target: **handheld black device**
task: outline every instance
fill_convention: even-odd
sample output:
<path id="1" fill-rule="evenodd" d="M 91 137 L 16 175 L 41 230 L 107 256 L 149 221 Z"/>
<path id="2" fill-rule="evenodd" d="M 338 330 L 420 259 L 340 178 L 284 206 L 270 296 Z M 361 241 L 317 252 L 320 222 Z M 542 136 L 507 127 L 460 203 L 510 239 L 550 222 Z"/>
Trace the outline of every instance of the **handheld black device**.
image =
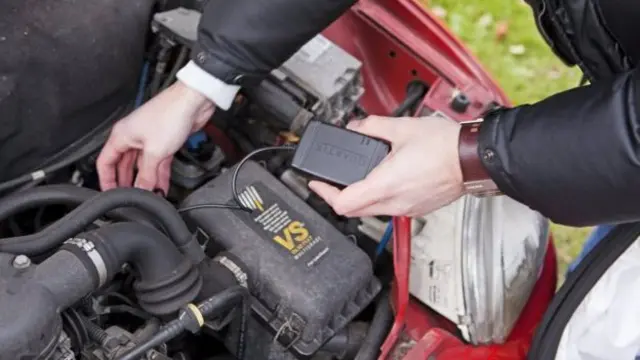
<path id="1" fill-rule="evenodd" d="M 390 144 L 386 141 L 370 137 L 357 132 L 318 121 L 312 121 L 307 126 L 298 145 L 292 161 L 293 168 L 315 179 L 323 181 L 339 187 L 345 187 L 363 179 L 386 157 L 390 150 Z"/>

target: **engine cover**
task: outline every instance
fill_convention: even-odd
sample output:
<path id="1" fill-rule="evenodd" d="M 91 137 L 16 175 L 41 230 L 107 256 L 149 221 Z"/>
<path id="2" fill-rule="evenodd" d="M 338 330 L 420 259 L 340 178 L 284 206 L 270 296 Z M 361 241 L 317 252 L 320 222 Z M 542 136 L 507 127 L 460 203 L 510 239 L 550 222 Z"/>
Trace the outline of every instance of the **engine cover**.
<path id="1" fill-rule="evenodd" d="M 299 356 L 308 356 L 314 353 L 329 339 L 346 325 L 371 302 L 382 286 L 374 276 L 371 262 L 367 255 L 271 174 L 255 162 L 247 162 L 240 171 L 237 184 L 243 204 L 253 209 L 251 213 L 237 210 L 200 209 L 185 213 L 187 220 L 199 227 L 217 243 L 226 249 L 225 255 L 217 259 L 235 272 L 242 269 L 254 300 L 252 307 L 253 313 L 274 337 L 280 344 Z M 207 204 L 233 203 L 231 188 L 232 171 L 227 171 L 195 192 L 185 200 L 184 206 Z"/>

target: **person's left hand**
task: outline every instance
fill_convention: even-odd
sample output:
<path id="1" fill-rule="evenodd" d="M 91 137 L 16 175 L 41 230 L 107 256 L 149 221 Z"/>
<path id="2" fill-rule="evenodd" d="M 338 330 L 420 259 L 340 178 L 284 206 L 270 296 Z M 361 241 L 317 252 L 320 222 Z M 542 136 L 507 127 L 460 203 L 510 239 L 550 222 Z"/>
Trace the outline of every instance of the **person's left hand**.
<path id="1" fill-rule="evenodd" d="M 454 121 L 437 117 L 415 118 L 394 118 L 370 117 L 364 120 L 350 122 L 348 128 L 364 134 L 391 142 L 392 148 L 390 154 L 365 179 L 340 190 L 325 183 L 314 181 L 310 182 L 309 187 L 326 201 L 337 214 L 352 217 L 386 215 L 393 216 L 419 216 L 438 209 L 452 202 L 463 195 L 463 185 L 458 150 L 458 142 L 460 125 Z"/>

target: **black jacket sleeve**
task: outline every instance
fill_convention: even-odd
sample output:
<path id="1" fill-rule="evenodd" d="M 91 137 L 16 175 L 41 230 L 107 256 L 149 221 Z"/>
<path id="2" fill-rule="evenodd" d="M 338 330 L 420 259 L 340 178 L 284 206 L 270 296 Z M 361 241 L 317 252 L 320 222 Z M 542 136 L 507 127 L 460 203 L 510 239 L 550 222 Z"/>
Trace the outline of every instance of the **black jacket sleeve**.
<path id="1" fill-rule="evenodd" d="M 198 30 L 198 40 L 192 55 L 195 62 L 206 71 L 226 83 L 247 86 L 255 85 L 273 70 L 281 65 L 308 41 L 323 30 L 353 5 L 357 0 L 208 0 Z"/>
<path id="2" fill-rule="evenodd" d="M 505 194 L 529 206 L 558 223 L 576 226 L 617 223 L 640 220 L 640 68 L 623 74 L 610 81 L 603 80 L 595 84 L 558 94 L 536 104 L 495 111 L 487 116 L 480 130 L 479 145 L 479 155 L 493 180 Z"/>

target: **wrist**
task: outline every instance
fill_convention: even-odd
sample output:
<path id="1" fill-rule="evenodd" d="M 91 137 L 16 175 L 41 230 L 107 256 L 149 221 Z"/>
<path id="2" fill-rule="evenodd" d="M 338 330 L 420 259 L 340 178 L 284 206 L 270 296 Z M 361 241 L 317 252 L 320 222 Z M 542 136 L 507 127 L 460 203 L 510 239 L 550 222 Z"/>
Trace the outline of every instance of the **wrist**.
<path id="1" fill-rule="evenodd" d="M 499 190 L 486 169 L 479 154 L 479 136 L 482 119 L 462 123 L 460 129 L 458 145 L 458 151 L 463 183 L 466 193 L 477 196 L 488 196 L 501 194 Z"/>
<path id="2" fill-rule="evenodd" d="M 240 89 L 240 86 L 225 83 L 207 72 L 191 61 L 180 70 L 177 74 L 178 81 L 182 86 L 190 88 L 190 91 L 197 92 L 200 97 L 207 99 L 215 104 L 219 108 L 225 110 L 229 110 L 236 97 Z"/>
<path id="3" fill-rule="evenodd" d="M 178 79 L 172 86 L 179 95 L 181 99 L 193 106 L 199 109 L 201 108 L 205 108 L 214 106 L 214 103 L 202 93 L 191 87 Z"/>

